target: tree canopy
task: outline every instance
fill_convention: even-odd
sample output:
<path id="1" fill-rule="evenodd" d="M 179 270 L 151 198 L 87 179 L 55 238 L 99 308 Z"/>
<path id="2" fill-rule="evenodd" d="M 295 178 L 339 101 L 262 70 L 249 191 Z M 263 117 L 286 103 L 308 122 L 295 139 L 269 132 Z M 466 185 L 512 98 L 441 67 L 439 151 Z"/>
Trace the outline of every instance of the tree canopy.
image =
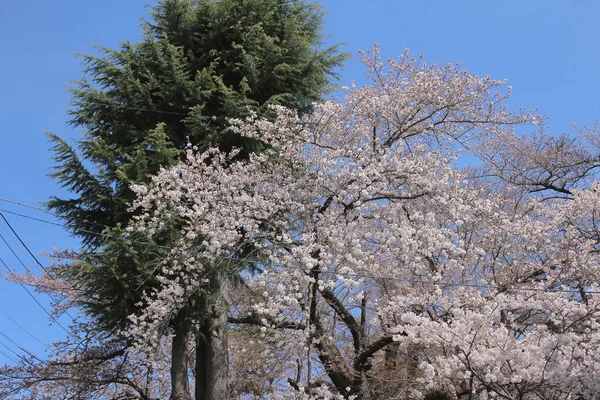
<path id="1" fill-rule="evenodd" d="M 430 66 L 405 54 L 384 64 L 377 51 L 364 57 L 373 84 L 347 90 L 344 102 L 325 102 L 303 119 L 294 110 L 278 107 L 275 121 L 255 117 L 232 121 L 233 132 L 265 143 L 269 150 L 244 161 L 215 147 L 205 151 L 189 147 L 186 159 L 173 168 L 161 171 L 150 185 L 137 185 L 135 207 L 142 212 L 133 228 L 152 237 L 173 214 L 182 219 L 182 237 L 175 252 L 164 260 L 162 284 L 143 298 L 147 308 L 133 318 L 134 326 L 129 332 L 142 352 L 152 351 L 168 318 L 187 302 L 207 270 L 214 264 L 228 265 L 240 244 L 251 240 L 257 250 L 248 259 L 263 266 L 260 275 L 248 278 L 248 300 L 233 311 L 240 320 L 253 319 L 261 324 L 262 339 L 273 343 L 267 358 L 281 359 L 291 398 L 363 399 L 402 398 L 536 399 L 593 398 L 598 393 L 600 305 L 598 263 L 598 183 L 595 170 L 600 166 L 589 148 L 600 138 L 598 128 L 586 131 L 587 142 L 545 136 L 542 120 L 528 111 L 511 113 L 504 103 L 511 93 L 502 91 L 503 82 L 470 74 L 452 65 Z M 480 156 L 481 168 L 457 166 L 456 157 L 467 154 Z M 515 125 L 538 131 L 529 137 L 516 135 Z"/>
<path id="2" fill-rule="evenodd" d="M 117 236 L 129 223 L 132 215 L 128 210 L 133 197 L 129 185 L 145 182 L 162 167 L 170 167 L 180 158 L 187 143 L 202 146 L 213 144 L 225 149 L 240 147 L 246 152 L 258 149 L 255 143 L 228 132 L 226 118 L 246 116 L 251 111 L 266 115 L 270 104 L 280 104 L 306 111 L 330 88 L 330 82 L 345 56 L 338 53 L 337 46 L 323 48 L 322 14 L 317 4 L 300 1 L 265 0 L 219 1 L 164 0 L 152 9 L 150 22 L 144 22 L 144 40 L 139 43 L 124 42 L 118 49 L 99 48 L 100 56 L 84 55 L 84 76 L 72 89 L 73 101 L 70 123 L 85 132 L 75 148 L 57 136 L 50 134 L 57 165 L 52 176 L 74 194 L 72 198 L 53 198 L 47 205 L 62 217 L 73 234 L 81 238 L 90 262 L 80 263 L 65 271 L 88 293 L 89 302 L 84 303 L 86 311 L 97 317 L 106 329 L 122 328 L 139 297 L 137 289 L 148 276 L 139 269 L 153 268 L 146 248 L 111 240 L 106 234 Z M 157 238 L 157 244 L 169 243 L 172 237 Z"/>
<path id="3" fill-rule="evenodd" d="M 169 247 L 180 238 L 177 217 L 164 225 L 159 235 L 144 241 L 122 237 L 135 215 L 130 209 L 133 198 L 132 184 L 149 183 L 152 175 L 175 164 L 189 144 L 202 147 L 217 146 L 223 150 L 240 149 L 239 158 L 261 149 L 260 142 L 234 134 L 228 128 L 228 119 L 255 114 L 269 118 L 271 105 L 284 105 L 305 113 L 332 88 L 335 70 L 347 56 L 338 52 L 338 46 L 326 46 L 322 30 L 322 13 L 319 5 L 299 0 L 162 0 L 151 10 L 151 20 L 143 22 L 144 36 L 140 43 L 123 42 L 118 49 L 99 48 L 99 55 L 83 55 L 84 75 L 72 88 L 73 103 L 70 112 L 70 123 L 84 132 L 74 148 L 56 135 L 49 133 L 57 164 L 51 176 L 74 195 L 70 198 L 52 198 L 47 205 L 62 218 L 71 232 L 82 240 L 83 248 L 77 259 L 52 271 L 57 277 L 73 284 L 79 293 L 76 302 L 97 329 L 121 339 L 126 348 L 130 342 L 120 334 L 131 325 L 130 317 L 142 304 L 143 294 L 160 283 L 160 259 L 169 254 Z M 189 399 L 187 353 L 188 337 L 193 333 L 198 341 L 196 359 L 196 397 L 201 399 L 205 390 L 227 394 L 227 387 L 216 389 L 210 386 L 216 379 L 215 371 L 220 368 L 225 382 L 228 362 L 226 336 L 219 340 L 220 350 L 199 347 L 218 331 L 225 335 L 227 312 L 224 304 L 217 312 L 215 306 L 225 290 L 217 286 L 198 291 L 196 301 L 169 322 L 174 334 L 171 399 Z M 222 280 L 237 273 L 233 270 L 228 270 Z M 201 378 L 201 370 L 213 376 Z M 217 358 L 202 360 L 209 353 Z"/>
<path id="4" fill-rule="evenodd" d="M 297 400 L 398 398 L 407 400 L 466 399 L 592 399 L 598 394 L 600 286 L 598 267 L 598 150 L 600 127 L 581 129 L 579 137 L 549 136 L 542 118 L 529 111 L 511 112 L 506 104 L 510 94 L 502 82 L 470 73 L 453 64 L 430 65 L 407 54 L 384 62 L 377 50 L 362 57 L 371 78 L 369 86 L 345 88 L 345 99 L 317 104 L 309 115 L 281 106 L 272 106 L 273 119 L 254 114 L 229 121 L 232 133 L 263 144 L 264 152 L 239 158 L 239 150 L 187 145 L 179 163 L 159 171 L 150 182 L 133 185 L 135 218 L 122 238 L 152 242 L 163 236 L 170 221 L 177 220 L 178 239 L 170 244 L 170 252 L 157 255 L 156 284 L 142 294 L 125 336 L 132 341 L 127 358 L 118 347 L 111 353 L 123 356 L 101 364 L 102 375 L 91 374 L 85 367 L 98 362 L 98 358 L 56 363 L 23 362 L 18 368 L 2 371 L 1 389 L 15 393 L 25 387 L 50 393 L 86 393 L 101 400 L 103 394 L 146 399 L 170 394 L 167 359 L 171 344 L 165 336 L 174 317 L 194 303 L 196 290 L 216 282 L 213 270 L 225 270 L 237 263 L 256 264 L 256 272 L 240 275 L 241 284 L 232 291 L 227 311 L 232 334 L 229 349 L 233 396 Z M 72 282 L 52 274 L 39 278 L 14 276 L 18 280 L 77 300 L 78 293 Z M 479 158 L 477 168 L 459 161 L 463 155 Z M 70 361 L 78 352 L 65 345 L 61 354 Z M 106 377 L 111 379 L 110 392 L 99 393 Z"/>
<path id="5" fill-rule="evenodd" d="M 543 118 L 528 110 L 513 111 L 506 105 L 512 91 L 503 82 L 469 73 L 456 64 L 430 65 L 406 51 L 396 59 L 382 60 L 378 48 L 361 55 L 371 81 L 365 86 L 344 88 L 344 99 L 316 102 L 341 58 L 334 48 L 319 50 L 319 14 L 314 5 L 292 1 L 171 1 L 156 6 L 143 43 L 104 51 L 101 57 L 85 57 L 88 77 L 76 86 L 72 123 L 87 131 L 76 149 L 52 135 L 58 165 L 54 177 L 75 193 L 74 199 L 53 199 L 49 205 L 63 216 L 86 246 L 81 254 L 56 253 L 57 261 L 43 277 L 12 275 L 8 278 L 61 296 L 57 311 L 70 305 L 82 306 L 88 316 L 65 343 L 58 344 L 52 360 L 24 359 L 17 367 L 0 369 L 0 394 L 81 398 L 190 399 L 189 370 L 196 375 L 196 398 L 272 398 L 277 400 L 462 399 L 596 399 L 599 388 L 600 251 L 598 159 L 600 126 L 578 130 L 578 136 L 548 134 Z M 232 375 L 231 390 L 214 391 L 216 380 Z M 287 37 L 295 27 L 313 28 L 300 40 Z M 193 333 L 196 347 L 195 369 L 188 366 Z M 285 43 L 306 52 L 273 51 Z M 282 60 L 304 54 L 292 68 Z M 464 155 L 477 160 L 476 166 L 463 163 Z M 234 291 L 228 285 L 227 275 L 236 277 Z M 299 81 L 298 73 L 319 66 Z M 279 81 L 279 92 L 269 86 Z"/>

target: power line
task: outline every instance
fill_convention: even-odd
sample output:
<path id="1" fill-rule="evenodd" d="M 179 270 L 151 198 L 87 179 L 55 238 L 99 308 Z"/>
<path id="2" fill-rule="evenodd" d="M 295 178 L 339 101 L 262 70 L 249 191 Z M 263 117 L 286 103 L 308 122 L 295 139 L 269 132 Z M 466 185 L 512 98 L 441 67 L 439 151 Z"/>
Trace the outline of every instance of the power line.
<path id="1" fill-rule="evenodd" d="M 154 113 L 174 115 L 184 116 L 188 117 L 188 114 L 177 112 L 170 111 L 156 110 L 145 108 L 141 108 L 116 104 L 96 102 L 89 102 L 88 104 L 92 105 L 96 105 L 103 106 L 111 108 L 117 108 Z M 21 93 L 13 92 L 0 91 L 0 95 L 29 98 L 45 100 L 60 101 L 68 104 L 71 100 L 64 98 L 37 95 L 33 95 Z"/>
<path id="2" fill-rule="evenodd" d="M 8 340 L 14 345 L 22 351 L 31 357 L 35 359 L 44 364 L 45 364 L 45 361 L 41 359 L 26 349 L 1 331 L 0 330 L 0 335 L 7 339 Z"/>
<path id="3" fill-rule="evenodd" d="M 20 236 L 15 230 L 10 223 L 2 213 L 0 213 L 0 216 L 4 221 L 11 231 L 15 236 L 28 253 L 35 261 L 40 268 L 45 271 L 46 271 L 46 269 L 29 248 L 24 242 Z"/>
<path id="4" fill-rule="evenodd" d="M 46 268 L 33 253 L 30 249 L 21 238 L 20 236 L 12 226 L 5 216 L 0 211 L 0 216 L 4 221 L 11 231 L 17 238 L 21 245 L 25 248 L 28 253 L 35 261 L 40 268 L 45 272 L 47 272 Z M 74 321 L 76 319 L 67 311 L 64 313 Z M 7 245 L 12 252 L 12 248 L 6 242 L 1 234 L 0 237 Z M 57 301 L 52 294 L 47 293 L 50 298 L 54 301 Z M 19 260 L 22 264 L 29 272 L 29 269 Z M 13 253 L 14 255 L 14 250 Z"/>
<path id="5" fill-rule="evenodd" d="M 28 208 L 46 213 L 51 215 L 56 216 L 56 215 L 49 211 L 43 208 L 30 205 L 20 202 L 0 197 L 0 201 L 9 203 L 27 208 Z"/>
<path id="6" fill-rule="evenodd" d="M 36 336 L 28 330 L 25 328 L 14 319 L 1 308 L 0 309 L 0 313 L 1 313 L 31 337 L 44 346 L 44 347 L 49 348 L 49 345 L 43 342 Z"/>
<path id="7" fill-rule="evenodd" d="M 22 359 L 22 355 L 16 352 L 2 341 L 0 339 L 0 345 L 4 347 L 15 355 L 20 359 Z M 1 351 L 0 352 L 16 364 L 18 364 L 18 362 L 11 357 L 9 356 L 5 353 Z"/>
<path id="8" fill-rule="evenodd" d="M 19 282 L 18 283 L 28 294 L 35 302 L 49 317 L 52 321 L 53 321 L 67 333 L 67 334 L 72 335 L 72 333 L 68 330 L 55 318 L 52 315 L 39 301 L 23 283 Z M 12 273 L 12 272 L 8 266 L 2 258 L 0 256 L 0 264 L 1 262 L 9 274 Z"/>
<path id="9" fill-rule="evenodd" d="M 16 205 L 35 210 L 45 213 L 59 219 L 62 217 L 46 209 L 39 207 L 8 199 L 0 197 L 0 202 L 4 202 Z M 93 221 L 86 222 L 91 225 L 100 227 L 105 228 L 111 228 L 111 226 L 103 224 L 98 223 Z M 52 223 L 60 227 L 65 227 L 63 224 L 57 223 Z M 83 232 L 92 233 L 91 231 L 83 230 Z M 44 221 L 47 223 L 51 223 L 50 221 Z M 8 212 L 10 211 L 3 210 L 2 211 Z M 100 233 L 95 233 L 98 234 Z"/>
<path id="10" fill-rule="evenodd" d="M 31 356 L 33 356 L 32 353 L 31 353 L 25 349 L 8 336 L 1 331 L 0 330 L 0 335 L 7 339 L 10 342 L 18 348 L 26 353 Z M 6 346 L 7 348 L 9 347 L 7 346 Z"/>
<path id="11" fill-rule="evenodd" d="M 315 271 L 309 268 L 271 264 L 266 264 L 260 260 L 244 259 L 242 261 L 259 266 L 267 266 L 298 270 L 308 272 L 316 272 L 325 275 L 341 276 L 355 278 L 365 278 L 379 280 L 386 280 L 404 283 L 450 287 L 466 287 L 482 289 L 491 289 L 503 291 L 510 290 L 515 291 L 519 291 L 559 293 L 574 293 L 574 290 L 566 289 L 550 289 L 527 287 L 512 287 L 488 284 L 466 283 L 462 283 L 458 282 L 454 283 L 439 281 L 426 281 L 415 279 L 409 279 L 394 277 L 390 277 L 362 274 L 341 272 L 337 271 Z M 102 233 L 98 233 L 90 231 L 84 231 L 88 233 L 143 245 L 156 247 L 169 250 L 174 250 L 174 248 L 168 246 L 158 245 L 150 242 L 138 241 L 123 237 Z M 17 216 L 34 220 L 58 226 L 65 228 L 65 226 L 57 223 L 32 217 L 27 215 L 0 209 L 0 212 L 6 212 Z M 231 259 L 230 257 L 216 256 L 205 253 L 194 253 L 199 256 L 208 259 L 222 260 L 226 261 Z M 583 292 L 587 294 L 600 294 L 600 291 L 589 290 Z"/>
<path id="12" fill-rule="evenodd" d="M 63 228 L 65 228 L 66 227 L 62 224 L 46 220 L 33 217 L 23 214 L 0 208 L 0 212 L 4 212 L 10 214 L 33 220 L 44 223 L 56 226 Z"/>
<path id="13" fill-rule="evenodd" d="M 4 355 L 4 356 L 15 364 L 18 364 L 18 362 L 10 356 L 4 352 L 5 351 L 0 350 L 0 354 Z M 1 344 L 5 346 L 3 343 Z"/>
<path id="14" fill-rule="evenodd" d="M 79 231 L 86 233 L 103 237 L 116 239 L 132 243 L 144 245 L 151 246 L 168 250 L 172 250 L 172 248 L 167 246 L 160 245 L 149 242 L 135 240 L 124 237 L 98 232 L 93 231 L 84 229 L 79 229 Z M 66 230 L 66 226 L 62 224 L 38 218 L 32 217 L 28 215 L 0 208 L 0 213 L 6 213 L 32 220 L 60 227 Z M 94 225 L 99 225 L 97 224 L 91 223 Z"/>
<path id="15" fill-rule="evenodd" d="M 1 212 L 0 215 L 12 232 L 17 238 L 21 244 L 44 272 L 47 272 L 47 270 L 41 263 L 21 238 L 9 222 Z M 18 257 L 16 253 L 13 249 L 0 233 L 0 238 L 6 245 L 13 254 L 17 259 L 21 265 L 25 268 L 27 272 L 31 273 L 31 271 L 22 260 Z M 52 301 L 57 301 L 55 297 L 51 293 L 47 292 L 46 293 Z M 74 322 L 75 318 L 67 311 L 65 311 L 65 315 L 69 316 Z M 57 319 L 54 319 L 55 322 L 64 329 L 65 329 L 60 323 Z M 70 334 L 70 331 L 67 332 Z"/>
<path id="16" fill-rule="evenodd" d="M 5 232 L 0 232 L 3 235 L 5 240 L 9 242 L 16 250 L 15 251 L 19 253 L 19 256 L 26 260 L 27 264 L 30 265 L 30 261 L 28 260 L 29 256 L 10 231 L 7 226 L 0 221 L 0 228 Z"/>
<path id="17" fill-rule="evenodd" d="M 32 272 L 27 266 L 16 253 L 14 250 L 6 240 L 2 234 L 0 234 L 0 238 L 11 252 L 13 255 L 25 269 L 28 273 L 32 274 Z"/>

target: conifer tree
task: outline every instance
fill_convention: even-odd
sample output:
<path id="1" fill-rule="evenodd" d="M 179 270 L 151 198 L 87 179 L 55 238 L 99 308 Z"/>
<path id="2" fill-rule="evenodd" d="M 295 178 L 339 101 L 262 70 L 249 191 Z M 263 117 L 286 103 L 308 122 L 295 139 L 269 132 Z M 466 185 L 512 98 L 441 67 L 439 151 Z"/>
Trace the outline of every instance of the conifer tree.
<path id="1" fill-rule="evenodd" d="M 160 266 L 156 262 L 178 235 L 176 219 L 149 243 L 120 239 L 134 216 L 129 210 L 133 195 L 129 185 L 148 182 L 161 167 L 169 167 L 179 160 L 188 144 L 202 147 L 216 145 L 225 150 L 235 147 L 241 148 L 240 158 L 260 149 L 257 143 L 236 136 L 228 131 L 227 119 L 243 117 L 252 111 L 264 116 L 269 114 L 269 105 L 280 104 L 306 112 L 330 87 L 330 81 L 345 57 L 336 46 L 322 47 L 322 12 L 318 5 L 298 0 L 162 0 L 152 9 L 150 22 L 144 22 L 144 37 L 140 43 L 123 42 L 118 49 L 100 48 L 100 56 L 83 55 L 84 75 L 72 88 L 73 101 L 69 123 L 85 131 L 74 147 L 54 134 L 49 134 L 56 164 L 52 177 L 73 194 L 70 198 L 52 198 L 47 206 L 60 215 L 73 235 L 81 239 L 83 261 L 73 263 L 62 272 L 63 278 L 75 284 L 82 294 L 80 306 L 103 332 L 116 336 L 129 324 L 128 316 L 134 313 L 145 291 L 155 286 L 154 273 Z M 171 328 L 174 333 L 172 361 L 172 399 L 187 399 L 190 395 L 186 349 L 188 335 L 195 334 L 197 339 L 196 376 L 196 398 L 227 398 L 226 289 L 227 276 L 237 271 L 215 271 L 214 283 L 199 294 L 195 307 L 184 309 L 172 319 Z M 200 320 L 200 328 L 196 329 L 191 320 Z"/>

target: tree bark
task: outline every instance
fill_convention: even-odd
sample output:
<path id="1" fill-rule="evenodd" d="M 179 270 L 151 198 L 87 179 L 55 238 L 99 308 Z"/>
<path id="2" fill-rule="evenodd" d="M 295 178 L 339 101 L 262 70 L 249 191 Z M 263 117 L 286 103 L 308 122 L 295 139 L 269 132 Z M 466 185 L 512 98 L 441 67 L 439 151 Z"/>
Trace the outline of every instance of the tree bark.
<path id="1" fill-rule="evenodd" d="M 206 313 L 204 313 L 205 319 L 198 330 L 196 342 L 196 377 L 195 400 L 229 400 L 229 366 L 227 324 L 228 310 L 229 306 L 228 297 L 228 283 L 226 271 L 218 271 L 210 278 L 210 288 L 208 297 L 204 299 Z"/>
<path id="2" fill-rule="evenodd" d="M 189 323 L 185 317 L 185 312 L 182 310 L 176 318 L 174 322 L 174 335 L 172 343 L 171 366 L 171 393 L 170 400 L 192 400 L 189 384 L 187 348 L 188 340 L 190 329 Z"/>
<path id="3" fill-rule="evenodd" d="M 396 373 L 398 352 L 399 344 L 397 343 L 393 343 L 385 347 L 384 352 L 384 367 L 385 373 L 391 375 Z"/>
<path id="4" fill-rule="evenodd" d="M 206 400 L 207 370 L 207 366 L 208 344 L 206 340 L 204 340 L 204 336 L 208 330 L 206 327 L 206 323 L 202 323 L 202 325 L 198 327 L 198 331 L 196 333 L 196 349 L 195 356 L 196 354 L 195 365 L 196 372 L 195 389 L 195 400 Z"/>

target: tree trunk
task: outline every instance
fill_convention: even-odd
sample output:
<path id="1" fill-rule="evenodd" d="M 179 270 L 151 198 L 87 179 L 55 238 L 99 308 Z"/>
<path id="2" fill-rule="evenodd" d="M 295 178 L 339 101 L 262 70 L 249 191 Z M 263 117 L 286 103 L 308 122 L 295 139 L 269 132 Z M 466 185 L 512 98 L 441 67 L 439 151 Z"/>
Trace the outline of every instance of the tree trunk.
<path id="1" fill-rule="evenodd" d="M 196 341 L 196 375 L 195 400 L 229 400 L 229 369 L 227 321 L 229 303 L 228 298 L 228 283 L 225 271 L 214 273 L 210 281 L 210 292 L 208 298 L 203 301 L 206 307 L 205 320 L 199 328 Z"/>
<path id="2" fill-rule="evenodd" d="M 384 349 L 384 371 L 387 376 L 392 376 L 398 372 L 396 370 L 397 366 L 397 359 L 398 355 L 399 343 L 393 343 L 388 345 Z"/>
<path id="3" fill-rule="evenodd" d="M 195 367 L 196 371 L 195 390 L 195 400 L 207 400 L 206 393 L 207 365 L 208 345 L 206 340 L 204 340 L 204 336 L 208 330 L 206 328 L 204 322 L 198 329 L 196 336 L 196 350 Z"/>
<path id="4" fill-rule="evenodd" d="M 187 347 L 190 328 L 188 323 L 185 319 L 185 313 L 182 309 L 174 322 L 174 335 L 172 343 L 171 376 L 171 393 L 170 400 L 193 400 L 190 393 L 188 367 Z"/>

